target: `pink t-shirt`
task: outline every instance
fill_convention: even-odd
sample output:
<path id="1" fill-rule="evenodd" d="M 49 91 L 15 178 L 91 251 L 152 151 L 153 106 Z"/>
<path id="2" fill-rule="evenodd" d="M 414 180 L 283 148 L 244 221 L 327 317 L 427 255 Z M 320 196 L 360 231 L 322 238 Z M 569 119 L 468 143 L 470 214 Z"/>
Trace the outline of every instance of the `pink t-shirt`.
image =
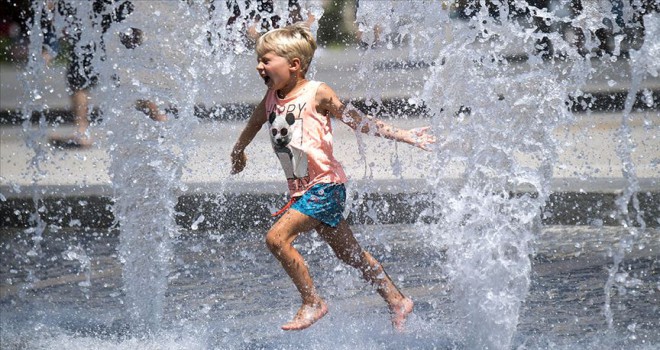
<path id="1" fill-rule="evenodd" d="M 317 113 L 316 94 L 321 82 L 308 81 L 295 96 L 279 99 L 275 90 L 268 90 L 266 98 L 266 111 L 269 128 L 269 134 L 274 151 L 279 159 L 286 176 L 291 197 L 301 196 L 308 189 L 312 186 L 321 183 L 345 183 L 347 179 L 341 164 L 334 158 L 332 128 L 329 116 Z"/>

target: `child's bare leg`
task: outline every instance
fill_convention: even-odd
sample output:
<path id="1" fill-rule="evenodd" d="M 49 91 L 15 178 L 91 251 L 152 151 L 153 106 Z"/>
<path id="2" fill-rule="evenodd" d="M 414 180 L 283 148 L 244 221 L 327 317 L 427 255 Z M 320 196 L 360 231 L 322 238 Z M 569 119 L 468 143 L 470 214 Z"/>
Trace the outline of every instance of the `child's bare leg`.
<path id="1" fill-rule="evenodd" d="M 91 137 L 88 133 L 88 129 L 90 124 L 89 115 L 89 99 L 88 90 L 75 90 L 71 96 L 72 106 L 76 128 L 73 138 L 70 141 L 83 147 L 92 146 L 92 141 Z"/>
<path id="2" fill-rule="evenodd" d="M 275 223 L 266 236 L 266 243 L 273 255 L 278 259 L 300 293 L 302 298 L 302 305 L 293 320 L 282 326 L 283 330 L 299 330 L 307 328 L 317 321 L 327 313 L 327 305 L 317 293 L 306 264 L 302 256 L 293 246 L 293 242 L 300 233 L 313 229 L 320 222 L 294 210 L 289 210 Z"/>
<path id="3" fill-rule="evenodd" d="M 349 265 L 359 269 L 362 273 L 364 278 L 376 286 L 378 292 L 387 303 L 392 313 L 392 322 L 395 329 L 402 331 L 406 319 L 413 309 L 413 304 L 412 300 L 404 296 L 398 289 L 377 260 L 367 252 L 362 249 L 354 236 L 352 231 L 346 221 L 342 220 L 337 228 L 332 228 L 328 226 L 322 225 L 317 230 L 322 237 L 331 247 L 339 259 Z"/>
<path id="4" fill-rule="evenodd" d="M 167 116 L 165 114 L 161 113 L 158 107 L 153 101 L 140 99 L 135 102 L 135 108 L 141 111 L 149 116 L 152 120 L 161 122 L 167 120 Z"/>

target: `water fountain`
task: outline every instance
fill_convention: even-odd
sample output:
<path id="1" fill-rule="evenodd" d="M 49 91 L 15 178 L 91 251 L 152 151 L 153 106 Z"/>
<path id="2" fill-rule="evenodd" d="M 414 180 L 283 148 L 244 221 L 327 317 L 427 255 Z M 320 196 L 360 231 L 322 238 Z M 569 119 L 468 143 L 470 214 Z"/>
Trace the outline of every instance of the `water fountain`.
<path id="1" fill-rule="evenodd" d="M 46 179 L 57 178 L 52 166 L 63 159 L 45 143 L 48 125 L 44 114 L 35 128 L 26 118 L 22 137 L 30 152 L 29 208 L 11 208 L 12 216 L 30 216 L 29 227 L 11 230 L 3 239 L 2 322 L 2 339 L 15 348 L 46 348 L 62 342 L 72 348 L 288 348 L 303 344 L 311 348 L 487 348 L 596 348 L 603 345 L 653 349 L 660 341 L 654 333 L 658 286 L 658 198 L 657 139 L 660 18 L 654 5 L 612 1 L 582 2 L 580 9 L 567 0 L 551 1 L 547 9 L 525 2 L 361 1 L 355 15 L 366 48 L 320 49 L 311 73 L 326 82 L 338 74 L 354 77 L 335 88 L 358 107 L 405 125 L 429 122 L 439 140 L 437 149 L 423 156 L 386 141 L 373 146 L 366 136 L 357 135 L 359 156 L 349 157 L 354 145 L 337 147 L 354 171 L 348 210 L 357 223 L 377 223 L 358 228 L 378 253 L 393 260 L 391 273 L 407 284 L 419 307 L 406 335 L 390 333 L 384 314 L 368 315 L 374 307 L 354 273 L 338 265 L 317 277 L 340 311 L 327 317 L 332 330 L 321 324 L 299 335 L 276 332 L 277 314 L 289 312 L 278 303 L 291 287 L 274 275 L 260 235 L 263 222 L 232 224 L 247 213 L 274 209 L 282 198 L 268 184 L 280 178 L 255 164 L 259 180 L 227 178 L 227 155 L 205 150 L 204 143 L 219 144 L 212 137 L 229 137 L 240 127 L 242 106 L 230 98 L 260 99 L 261 90 L 254 92 L 253 53 L 242 29 L 250 23 L 222 2 L 134 2 L 134 12 L 106 32 L 85 30 L 80 51 L 86 42 L 104 43 L 106 55 L 93 63 L 98 72 L 97 101 L 104 115 L 96 134 L 106 150 L 114 223 L 111 230 L 84 225 L 62 207 L 47 205 Z M 36 77 L 47 68 L 40 58 L 42 4 L 35 3 L 25 84 L 24 116 L 47 109 L 40 98 L 49 88 Z M 583 270 L 568 262 L 592 269 L 576 284 L 603 294 L 577 302 L 588 315 L 567 326 L 558 310 L 543 313 L 567 287 L 543 276 L 572 276 Z M 582 136 L 597 135 L 602 111 L 617 115 L 614 151 L 621 165 L 588 162 L 598 159 Z M 302 238 L 300 250 L 318 255 L 309 261 L 315 270 L 328 270 L 329 253 L 315 241 Z M 135 108 L 136 100 L 152 100 L 168 113 L 166 122 L 156 122 Z M 86 29 L 98 26 L 90 2 L 78 2 L 78 11 Z M 118 33 L 128 33 L 139 27 L 146 35 L 142 44 L 127 49 Z M 321 2 L 300 0 L 303 16 L 323 17 Z M 214 174 L 215 188 L 190 180 L 194 168 Z M 276 0 L 274 12 L 282 22 L 288 17 L 288 7 Z M 264 9 L 239 1 L 235 4 L 242 14 Z M 614 197 L 600 194 L 607 186 L 621 189 Z M 66 25 L 56 14 L 52 22 L 57 30 Z M 611 26 L 610 42 L 599 35 Z M 620 108 L 603 107 L 624 100 Z M 339 279 L 347 287 L 333 289 Z"/>

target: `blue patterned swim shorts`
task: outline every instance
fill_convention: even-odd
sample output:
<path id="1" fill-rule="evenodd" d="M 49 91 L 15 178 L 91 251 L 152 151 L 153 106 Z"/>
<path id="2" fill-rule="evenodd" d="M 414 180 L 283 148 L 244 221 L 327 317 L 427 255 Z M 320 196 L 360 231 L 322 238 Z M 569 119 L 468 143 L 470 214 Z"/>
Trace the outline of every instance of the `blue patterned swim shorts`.
<path id="1" fill-rule="evenodd" d="M 344 210 L 346 195 L 345 186 L 342 184 L 328 183 L 314 185 L 309 189 L 297 200 L 292 204 L 291 208 L 320 221 L 325 224 L 333 228 L 338 226 L 343 217 L 342 215 Z"/>

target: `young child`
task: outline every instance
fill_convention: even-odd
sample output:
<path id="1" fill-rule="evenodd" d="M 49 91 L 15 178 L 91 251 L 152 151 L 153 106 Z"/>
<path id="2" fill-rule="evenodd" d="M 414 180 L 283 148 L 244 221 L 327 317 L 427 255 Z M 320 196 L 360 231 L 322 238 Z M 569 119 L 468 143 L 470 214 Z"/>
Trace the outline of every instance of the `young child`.
<path id="1" fill-rule="evenodd" d="M 339 259 L 361 271 L 364 279 L 372 283 L 388 305 L 392 316 L 392 324 L 396 330 L 403 330 L 404 322 L 413 309 L 413 302 L 399 291 L 377 260 L 360 247 L 342 214 L 344 208 L 346 175 L 339 162 L 333 157 L 333 143 L 330 116 L 334 117 L 356 130 L 407 143 L 426 150 L 436 139 L 428 133 L 428 127 L 408 130 L 402 130 L 370 117 L 363 117 L 358 111 L 346 109 L 333 90 L 324 83 L 306 80 L 305 76 L 316 48 L 316 43 L 311 33 L 304 25 L 296 24 L 267 32 L 257 40 L 256 49 L 258 57 L 257 70 L 268 89 L 265 96 L 256 108 L 231 152 L 232 174 L 240 173 L 246 165 L 247 158 L 244 151 L 264 124 L 268 123 L 272 145 L 287 177 L 291 200 L 277 215 L 282 214 L 266 235 L 267 246 L 289 275 L 302 297 L 302 305 L 292 320 L 280 327 L 285 330 L 302 330 L 312 325 L 328 312 L 327 304 L 317 292 L 304 260 L 292 244 L 298 235 L 314 229 L 331 247 Z"/>

